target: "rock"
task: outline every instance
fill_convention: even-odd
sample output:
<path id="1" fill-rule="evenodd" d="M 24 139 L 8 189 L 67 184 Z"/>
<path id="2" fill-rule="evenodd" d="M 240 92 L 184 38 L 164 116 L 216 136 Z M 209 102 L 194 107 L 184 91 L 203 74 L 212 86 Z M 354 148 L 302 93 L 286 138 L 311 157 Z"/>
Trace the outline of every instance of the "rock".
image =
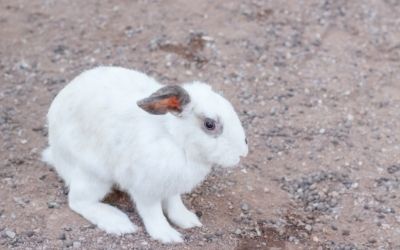
<path id="1" fill-rule="evenodd" d="M 298 242 L 298 241 L 297 237 L 290 235 L 292 236 L 289 236 L 288 240 L 291 242 L 296 242 L 294 243 Z"/>
<path id="2" fill-rule="evenodd" d="M 59 235 L 58 239 L 61 240 L 66 240 L 66 234 L 63 232 Z"/>
<path id="3" fill-rule="evenodd" d="M 198 210 L 198 211 L 195 212 L 196 215 L 200 218 L 201 218 L 203 214 L 202 213 L 202 212 Z"/>
<path id="4" fill-rule="evenodd" d="M 224 235 L 224 232 L 221 230 L 219 230 L 215 232 L 215 236 L 218 237 L 220 237 Z"/>
<path id="5" fill-rule="evenodd" d="M 247 203 L 242 203 L 241 208 L 242 211 L 248 211 L 249 209 L 249 207 Z"/>
<path id="6" fill-rule="evenodd" d="M 31 67 L 25 60 L 21 60 L 18 64 L 18 68 L 22 70 L 27 70 L 31 68 Z"/>
<path id="7" fill-rule="evenodd" d="M 49 206 L 47 207 L 51 209 L 55 208 L 59 208 L 60 206 L 57 202 L 53 201 L 50 201 L 46 204 Z"/>
<path id="8" fill-rule="evenodd" d="M 25 233 L 27 237 L 32 237 L 34 235 L 34 231 L 26 231 Z"/>
<path id="9" fill-rule="evenodd" d="M 75 248 L 80 249 L 81 247 L 81 242 L 77 241 L 73 242 L 73 248 Z"/>
<path id="10" fill-rule="evenodd" d="M 68 248 L 69 247 L 73 246 L 73 242 L 69 240 L 65 241 L 64 242 L 64 246 Z"/>
<path id="11" fill-rule="evenodd" d="M 399 171 L 400 171 L 400 164 L 398 165 L 392 165 L 387 168 L 387 172 L 390 174 L 393 174 Z"/>
<path id="12" fill-rule="evenodd" d="M 207 234 L 205 235 L 204 236 L 206 241 L 208 242 L 212 242 L 214 235 L 212 234 Z"/>
<path id="13" fill-rule="evenodd" d="M 5 233 L 5 235 L 9 238 L 14 239 L 16 237 L 16 233 L 10 230 L 6 230 Z"/>
<path id="14" fill-rule="evenodd" d="M 14 197 L 13 199 L 17 204 L 23 208 L 25 208 L 25 205 L 31 201 L 27 200 L 26 200 L 19 197 Z"/>
<path id="15" fill-rule="evenodd" d="M 342 231 L 342 235 L 345 236 L 349 236 L 350 235 L 350 231 L 346 229 Z"/>
<path id="16" fill-rule="evenodd" d="M 240 235 L 242 232 L 242 230 L 238 228 L 238 229 L 235 230 L 235 234 L 238 235 Z"/>
<path id="17" fill-rule="evenodd" d="M 59 54 L 64 55 L 66 50 L 68 49 L 68 47 L 64 45 L 59 45 L 52 51 L 56 54 Z"/>

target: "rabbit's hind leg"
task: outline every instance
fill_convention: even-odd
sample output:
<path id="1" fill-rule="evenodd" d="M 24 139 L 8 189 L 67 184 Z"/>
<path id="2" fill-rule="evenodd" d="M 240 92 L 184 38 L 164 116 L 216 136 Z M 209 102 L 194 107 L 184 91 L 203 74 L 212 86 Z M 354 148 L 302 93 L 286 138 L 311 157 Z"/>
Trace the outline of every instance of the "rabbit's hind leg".
<path id="1" fill-rule="evenodd" d="M 127 233 L 134 233 L 138 228 L 129 220 L 128 216 L 118 209 L 110 205 L 100 202 L 111 189 L 112 183 L 107 182 L 87 173 L 79 168 L 76 168 L 71 179 L 69 195 L 68 196 L 70 208 L 106 232 L 119 235 Z"/>
<path id="2" fill-rule="evenodd" d="M 71 154 L 67 153 L 68 151 L 52 146 L 45 149 L 42 154 L 42 160 L 48 164 L 54 167 L 58 174 L 63 180 L 66 186 L 70 185 L 71 178 L 71 174 L 74 170 L 76 164 L 73 163 L 74 161 L 72 157 L 71 158 Z"/>

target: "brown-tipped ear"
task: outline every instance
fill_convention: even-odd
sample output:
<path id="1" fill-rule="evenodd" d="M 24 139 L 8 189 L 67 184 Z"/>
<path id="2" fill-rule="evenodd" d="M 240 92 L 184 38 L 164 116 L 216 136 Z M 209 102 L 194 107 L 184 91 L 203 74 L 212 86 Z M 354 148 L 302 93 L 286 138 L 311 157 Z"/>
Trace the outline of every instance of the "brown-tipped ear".
<path id="1" fill-rule="evenodd" d="M 177 85 L 173 85 L 171 86 L 166 86 L 161 88 L 152 94 L 148 97 L 138 101 L 137 104 L 138 106 L 149 113 L 157 115 L 161 115 L 170 112 L 176 115 L 181 113 L 186 105 L 190 102 L 190 97 L 188 93 L 187 93 L 185 89 Z"/>

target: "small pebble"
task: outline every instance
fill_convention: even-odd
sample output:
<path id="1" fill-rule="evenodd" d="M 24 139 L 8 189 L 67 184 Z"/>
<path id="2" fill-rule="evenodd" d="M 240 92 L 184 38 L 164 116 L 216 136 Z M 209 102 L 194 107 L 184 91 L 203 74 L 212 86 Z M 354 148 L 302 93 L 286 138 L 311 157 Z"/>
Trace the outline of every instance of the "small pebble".
<path id="1" fill-rule="evenodd" d="M 204 235 L 206 241 L 208 242 L 212 242 L 214 235 L 210 234 L 205 234 L 207 235 Z"/>
<path id="2" fill-rule="evenodd" d="M 200 211 L 196 211 L 195 213 L 200 219 L 202 216 L 202 212 Z"/>
<path id="3" fill-rule="evenodd" d="M 60 240 L 66 240 L 66 235 L 64 232 L 60 234 L 58 238 Z"/>
<path id="4" fill-rule="evenodd" d="M 46 204 L 49 206 L 47 207 L 51 209 L 55 208 L 59 208 L 60 206 L 57 202 L 53 201 L 50 201 Z"/>
<path id="5" fill-rule="evenodd" d="M 68 247 L 66 248 L 73 246 L 73 242 L 69 240 L 68 240 L 66 241 L 65 241 L 64 245 L 66 246 L 64 247 Z"/>
<path id="6" fill-rule="evenodd" d="M 220 237 L 224 235 L 224 232 L 221 230 L 219 230 L 215 232 L 215 236 Z"/>
<path id="7" fill-rule="evenodd" d="M 26 233 L 26 236 L 31 237 L 34 235 L 34 231 L 26 231 L 25 235 Z"/>
<path id="8" fill-rule="evenodd" d="M 74 242 L 73 243 L 73 247 L 76 248 L 81 248 L 81 243 L 77 241 L 76 241 Z"/>
<path id="9" fill-rule="evenodd" d="M 16 235 L 16 233 L 12 231 L 8 230 L 6 230 L 5 233 L 6 236 L 12 239 L 14 239 Z"/>

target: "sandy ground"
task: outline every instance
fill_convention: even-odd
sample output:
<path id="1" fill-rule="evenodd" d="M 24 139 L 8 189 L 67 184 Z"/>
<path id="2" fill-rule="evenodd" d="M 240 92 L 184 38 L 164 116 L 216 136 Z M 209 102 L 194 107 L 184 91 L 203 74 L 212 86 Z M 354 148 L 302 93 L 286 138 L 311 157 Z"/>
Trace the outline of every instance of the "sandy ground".
<path id="1" fill-rule="evenodd" d="M 0 249 L 238 249 L 400 249 L 400 2 L 396 0 L 346 1 L 342 0 L 266 1 L 224 1 L 220 0 L 188 1 L 133 1 L 1 0 L 0 8 Z M 251 153 L 235 170 L 213 172 L 203 184 L 185 197 L 185 203 L 200 216 L 205 227 L 181 231 L 185 236 L 185 244 L 163 245 L 150 239 L 145 232 L 137 214 L 125 195 L 116 193 L 106 200 L 122 208 L 141 229 L 138 233 L 119 237 L 107 235 L 68 209 L 65 189 L 55 173 L 38 159 L 47 142 L 45 115 L 54 95 L 78 73 L 98 65 L 116 65 L 142 70 L 165 84 L 197 80 L 207 81 L 233 102 L 248 132 Z"/>

